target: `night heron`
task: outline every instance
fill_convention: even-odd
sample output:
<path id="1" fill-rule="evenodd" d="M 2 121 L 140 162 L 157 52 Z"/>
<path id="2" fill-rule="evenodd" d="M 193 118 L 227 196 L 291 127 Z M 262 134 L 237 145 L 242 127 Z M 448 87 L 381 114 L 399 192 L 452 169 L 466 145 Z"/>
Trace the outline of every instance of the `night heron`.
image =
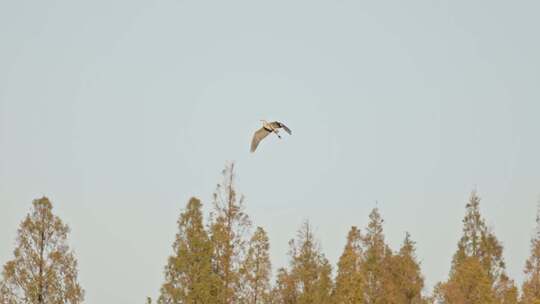
<path id="1" fill-rule="evenodd" d="M 262 128 L 261 128 L 254 133 L 253 138 L 251 144 L 251 152 L 254 152 L 262 139 L 263 139 L 271 133 L 275 133 L 281 140 L 278 129 L 282 128 L 284 130 L 290 135 L 292 134 L 290 129 L 282 123 L 277 121 L 272 122 L 268 122 L 265 120 L 260 120 L 263 124 Z"/>

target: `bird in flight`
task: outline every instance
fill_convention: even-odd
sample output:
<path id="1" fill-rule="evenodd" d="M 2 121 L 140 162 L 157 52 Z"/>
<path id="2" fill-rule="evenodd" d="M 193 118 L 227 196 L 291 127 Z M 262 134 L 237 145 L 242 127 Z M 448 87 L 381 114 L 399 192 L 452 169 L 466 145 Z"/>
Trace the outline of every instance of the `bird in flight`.
<path id="1" fill-rule="evenodd" d="M 282 123 L 277 121 L 272 122 L 268 122 L 265 120 L 261 120 L 263 124 L 261 128 L 254 133 L 251 144 L 251 152 L 254 152 L 262 139 L 263 139 L 271 133 L 275 133 L 281 140 L 281 136 L 279 133 L 278 129 L 282 128 L 286 132 L 290 135 L 292 134 L 291 130 L 286 126 Z"/>

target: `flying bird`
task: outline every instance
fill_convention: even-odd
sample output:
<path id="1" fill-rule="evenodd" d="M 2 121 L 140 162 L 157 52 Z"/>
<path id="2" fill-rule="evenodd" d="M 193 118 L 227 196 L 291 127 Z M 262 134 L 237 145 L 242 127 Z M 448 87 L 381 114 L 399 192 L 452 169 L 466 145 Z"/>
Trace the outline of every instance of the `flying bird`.
<path id="1" fill-rule="evenodd" d="M 268 122 L 265 120 L 261 120 L 263 126 L 258 130 L 254 133 L 251 144 L 251 152 L 254 152 L 262 139 L 263 139 L 271 133 L 275 133 L 281 140 L 281 136 L 279 133 L 278 129 L 282 128 L 286 132 L 290 135 L 292 134 L 291 130 L 287 126 L 280 122 L 276 121 L 272 122 Z"/>

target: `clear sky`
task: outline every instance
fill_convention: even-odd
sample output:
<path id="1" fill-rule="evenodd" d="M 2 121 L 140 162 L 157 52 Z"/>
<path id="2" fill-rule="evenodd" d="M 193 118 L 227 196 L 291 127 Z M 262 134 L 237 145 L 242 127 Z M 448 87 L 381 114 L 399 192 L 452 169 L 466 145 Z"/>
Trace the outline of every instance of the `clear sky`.
<path id="1" fill-rule="evenodd" d="M 213 190 L 227 161 L 237 161 L 238 188 L 246 197 L 247 211 L 255 225 L 261 225 L 269 232 L 274 269 L 287 263 L 287 242 L 306 218 L 313 224 L 324 251 L 335 266 L 350 225 L 366 226 L 369 211 L 378 204 L 384 219 L 387 241 L 396 249 L 408 230 L 416 242 L 428 286 L 446 278 L 460 233 L 465 204 L 471 190 L 478 189 L 483 215 L 504 245 L 509 274 L 521 284 L 523 266 L 528 253 L 540 191 L 540 25 L 538 1 L 70 1 L 0 1 L 0 264 L 11 259 L 18 225 L 30 208 L 32 199 L 46 195 L 52 200 L 56 212 L 72 229 L 69 241 L 79 260 L 80 282 L 86 290 L 86 303 L 142 303 L 147 295 L 155 297 L 163 280 L 163 268 L 171 251 L 178 214 L 191 195 L 202 198 L 207 212 Z M 264 140 L 256 154 L 249 154 L 250 136 L 259 126 L 259 119 L 280 119 L 292 128 L 294 136 Z"/>

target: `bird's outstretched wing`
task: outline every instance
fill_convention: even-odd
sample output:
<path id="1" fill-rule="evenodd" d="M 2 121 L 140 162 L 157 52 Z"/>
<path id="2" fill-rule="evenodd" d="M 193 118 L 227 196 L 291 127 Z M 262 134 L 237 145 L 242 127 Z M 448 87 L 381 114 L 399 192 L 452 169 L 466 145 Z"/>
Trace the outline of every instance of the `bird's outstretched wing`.
<path id="1" fill-rule="evenodd" d="M 254 152 L 262 139 L 264 139 L 270 132 L 263 127 L 263 128 L 261 128 L 254 133 L 251 144 L 251 152 Z"/>
<path id="2" fill-rule="evenodd" d="M 285 125 L 283 123 L 276 121 L 275 121 L 271 123 L 272 127 L 277 128 L 282 128 L 290 135 L 292 134 L 291 130 Z"/>

